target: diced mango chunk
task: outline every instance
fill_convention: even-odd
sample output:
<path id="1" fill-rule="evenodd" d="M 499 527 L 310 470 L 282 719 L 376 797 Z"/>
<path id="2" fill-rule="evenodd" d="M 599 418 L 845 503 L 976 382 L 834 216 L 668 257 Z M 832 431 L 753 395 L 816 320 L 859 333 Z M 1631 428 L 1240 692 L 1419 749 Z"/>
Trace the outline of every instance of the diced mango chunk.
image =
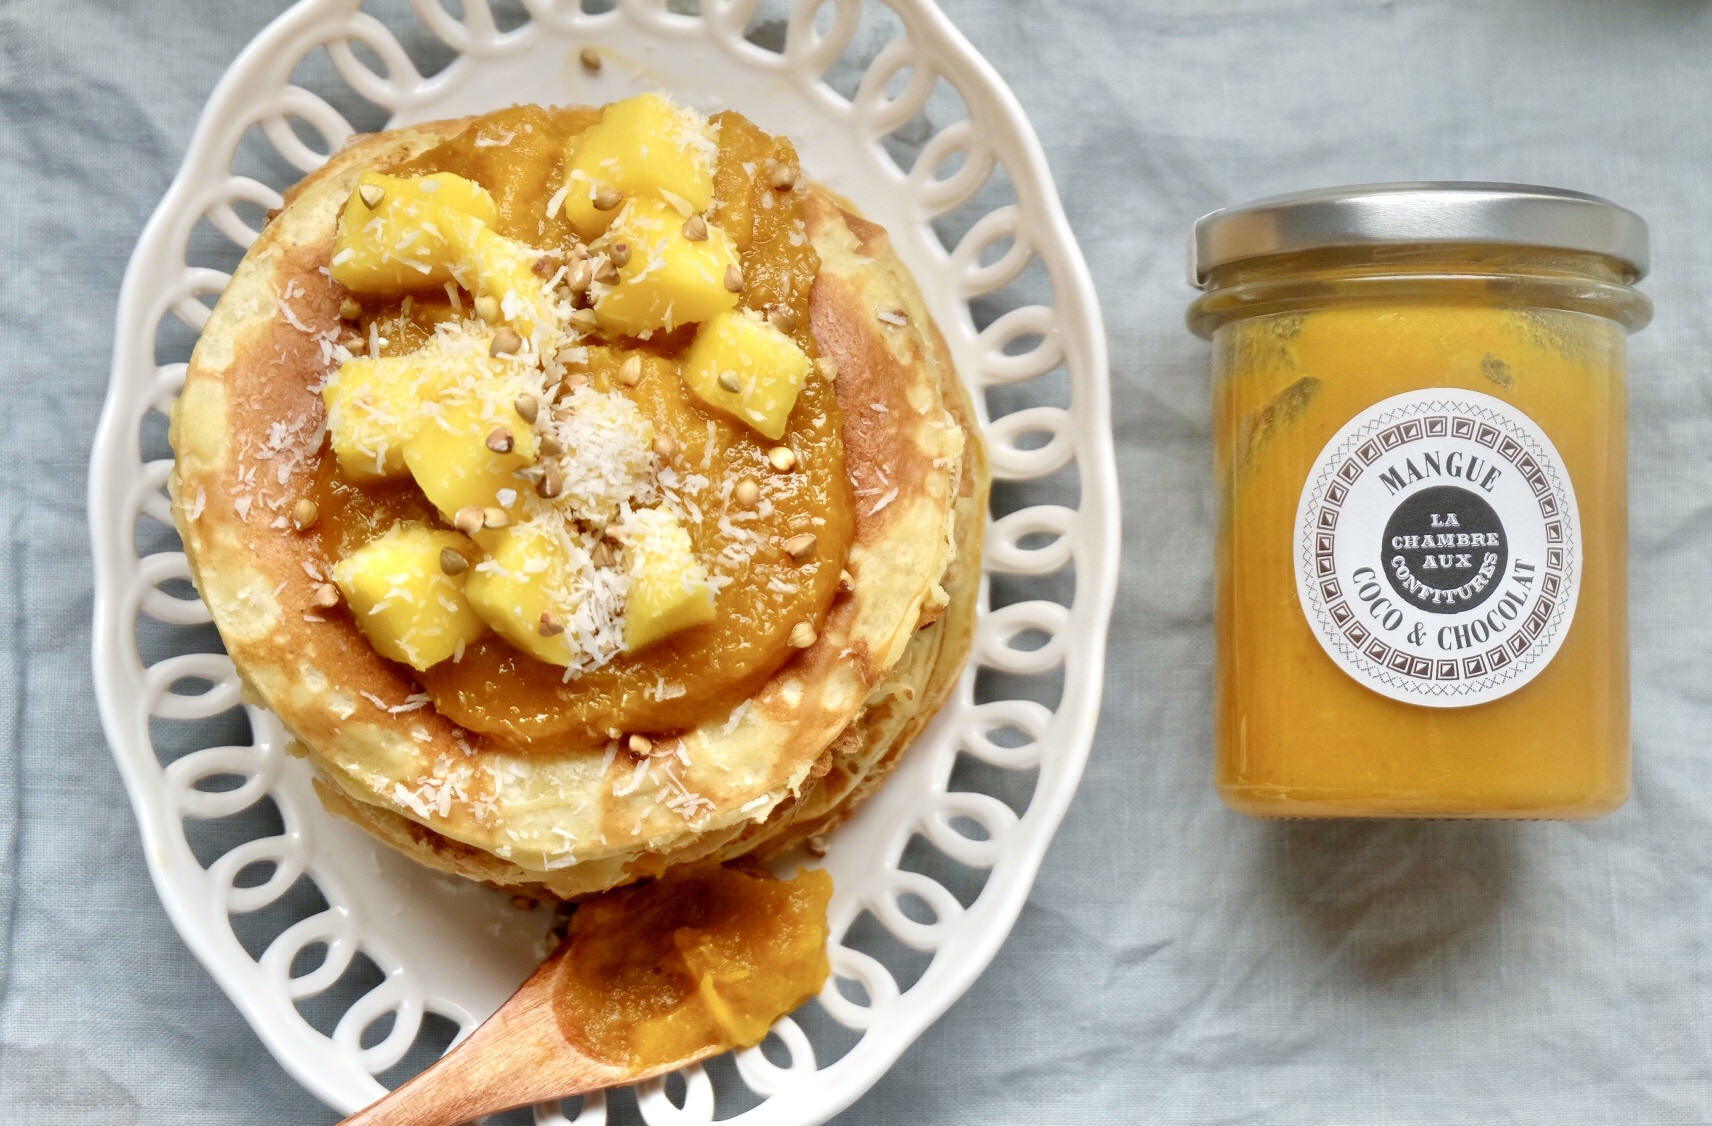
<path id="1" fill-rule="evenodd" d="M 515 514 L 531 486 L 516 474 L 538 458 L 538 439 L 534 427 L 517 413 L 517 400 L 530 392 L 528 379 L 508 361 L 482 358 L 475 371 L 441 386 L 432 403 L 424 407 L 422 420 L 402 449 L 402 459 L 424 494 L 449 521 L 463 508 L 500 508 Z"/>
<path id="2" fill-rule="evenodd" d="M 454 655 L 460 646 L 476 639 L 487 629 L 465 598 L 463 577 L 446 574 L 441 555 L 449 549 L 472 561 L 478 553 L 473 543 L 458 533 L 413 522 L 400 524 L 333 564 L 333 577 L 363 634 L 379 654 L 422 671 Z"/>
<path id="3" fill-rule="evenodd" d="M 329 378 L 323 389 L 331 444 L 342 473 L 353 482 L 363 483 L 406 474 L 404 447 L 420 426 L 424 402 L 433 398 L 446 376 L 446 366 L 419 355 L 383 357 L 361 357 L 348 360 Z"/>
<path id="4" fill-rule="evenodd" d="M 557 318 L 544 280 L 533 268 L 544 252 L 482 226 L 472 230 L 470 244 L 463 249 L 462 262 L 473 264 L 473 278 L 462 268 L 457 280 L 479 298 L 491 295 L 497 303 L 501 323 L 541 345 L 540 335 L 555 329 Z"/>
<path id="5" fill-rule="evenodd" d="M 568 528 L 560 517 L 552 513 L 520 524 L 481 533 L 488 554 L 469 574 L 465 592 L 476 613 L 512 645 L 548 663 L 567 667 L 581 653 L 574 627 L 577 613 L 586 594 L 582 587 L 583 568 L 574 566 Z"/>
<path id="6" fill-rule="evenodd" d="M 368 172 L 361 179 L 341 214 L 330 265 L 331 278 L 355 293 L 389 295 L 444 286 L 475 236 L 475 232 L 497 221 L 497 210 L 490 194 L 476 183 L 448 172 L 416 177 L 397 177 Z"/>
<path id="7" fill-rule="evenodd" d="M 569 144 L 566 158 L 564 214 L 580 237 L 589 240 L 598 237 L 613 221 L 615 212 L 596 209 L 593 199 L 602 187 L 628 196 L 643 196 L 662 201 L 675 196 L 697 212 L 704 211 L 711 201 L 717 151 L 706 119 L 654 93 L 646 93 L 606 106 L 601 119 Z"/>
<path id="8" fill-rule="evenodd" d="M 683 236 L 684 217 L 668 205 L 638 197 L 624 204 L 608 235 L 611 242 L 627 242 L 631 252 L 614 287 L 599 298 L 594 308 L 599 326 L 607 332 L 636 336 L 689 323 L 703 322 L 738 304 L 738 295 L 726 286 L 727 270 L 738 267 L 738 255 L 726 232 L 709 224 L 707 238 L 695 242 Z"/>
<path id="9" fill-rule="evenodd" d="M 619 533 L 625 545 L 631 584 L 625 608 L 624 642 L 626 651 L 634 652 L 682 630 L 714 620 L 716 615 L 715 598 L 706 567 L 695 555 L 688 533 L 676 516 L 664 509 L 642 509 L 633 513 Z"/>
<path id="10" fill-rule="evenodd" d="M 757 316 L 738 309 L 721 313 L 700 326 L 681 367 L 683 381 L 702 401 L 750 426 L 772 441 L 782 438 L 791 411 L 812 367 L 812 361 L 792 339 Z"/>

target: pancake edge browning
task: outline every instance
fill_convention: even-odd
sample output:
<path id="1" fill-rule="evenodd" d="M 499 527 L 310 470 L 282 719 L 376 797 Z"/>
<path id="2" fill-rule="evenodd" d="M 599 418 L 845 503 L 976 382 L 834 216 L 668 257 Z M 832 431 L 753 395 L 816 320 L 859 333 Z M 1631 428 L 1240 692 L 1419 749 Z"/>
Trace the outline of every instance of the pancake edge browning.
<path id="1" fill-rule="evenodd" d="M 696 859 L 775 851 L 838 822 L 884 776 L 954 687 L 972 638 L 987 484 L 974 413 L 938 330 L 883 231 L 809 187 L 804 215 L 822 264 L 809 305 L 820 351 L 838 362 L 847 464 L 857 492 L 857 529 L 849 561 L 855 590 L 833 602 L 816 643 L 793 658 L 732 714 L 660 743 L 648 759 L 586 751 L 509 753 L 472 747 L 460 729 L 423 704 L 408 671 L 377 656 L 347 617 L 319 614 L 313 600 L 323 559 L 317 539 L 293 532 L 286 515 L 313 479 L 325 423 L 318 390 L 339 341 L 339 290 L 326 275 L 337 212 L 363 172 L 397 165 L 463 129 L 467 118 L 358 139 L 290 192 L 242 263 L 203 332 L 173 414 L 173 512 L 197 583 L 252 699 L 277 712 L 314 768 L 323 804 L 429 867 L 504 887 L 571 899 Z"/>

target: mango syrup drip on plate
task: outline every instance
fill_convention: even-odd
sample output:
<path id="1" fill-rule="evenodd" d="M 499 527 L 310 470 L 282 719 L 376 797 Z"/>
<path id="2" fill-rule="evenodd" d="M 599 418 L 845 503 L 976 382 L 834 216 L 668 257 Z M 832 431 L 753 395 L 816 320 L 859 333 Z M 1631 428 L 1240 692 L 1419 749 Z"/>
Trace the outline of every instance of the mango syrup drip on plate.
<path id="1" fill-rule="evenodd" d="M 815 637 L 838 587 L 854 526 L 832 378 L 809 333 L 808 298 L 819 263 L 805 232 L 795 151 L 734 113 L 706 119 L 653 94 L 595 110 L 519 107 L 489 115 L 405 164 L 365 174 L 343 210 L 330 271 L 351 294 L 341 310 L 360 341 L 324 389 L 330 433 L 312 504 L 341 601 L 379 653 L 411 666 L 437 711 L 498 746 L 600 747 L 621 736 L 645 753 L 650 735 L 683 729 L 730 710 Z"/>

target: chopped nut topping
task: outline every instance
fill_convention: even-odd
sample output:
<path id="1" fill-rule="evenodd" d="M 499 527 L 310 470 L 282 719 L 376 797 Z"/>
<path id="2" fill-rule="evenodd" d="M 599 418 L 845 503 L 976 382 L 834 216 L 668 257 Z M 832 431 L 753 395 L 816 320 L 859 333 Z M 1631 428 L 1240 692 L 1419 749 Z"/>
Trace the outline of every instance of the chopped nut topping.
<path id="1" fill-rule="evenodd" d="M 543 612 L 540 616 L 537 629 L 540 635 L 544 637 L 552 637 L 562 634 L 565 630 L 565 625 L 549 612 Z"/>
<path id="2" fill-rule="evenodd" d="M 804 562 L 813 554 L 816 544 L 816 536 L 812 533 L 802 533 L 790 537 L 783 542 L 782 547 L 786 554 L 790 556 L 795 562 Z"/>
<path id="3" fill-rule="evenodd" d="M 539 403 L 535 395 L 528 393 L 523 393 L 514 400 L 514 411 L 527 423 L 533 424 L 537 420 L 539 412 Z"/>
<path id="4" fill-rule="evenodd" d="M 593 271 L 588 259 L 584 258 L 577 261 L 570 269 L 567 275 L 566 283 L 573 293 L 581 293 L 587 290 L 593 276 Z"/>
<path id="5" fill-rule="evenodd" d="M 738 504 L 746 508 L 752 508 L 758 503 L 760 496 L 760 488 L 757 482 L 750 478 L 744 478 L 738 481 L 733 491 L 733 495 Z"/>
<path id="6" fill-rule="evenodd" d="M 734 372 L 726 370 L 720 372 L 717 378 L 718 385 L 724 390 L 731 393 L 739 393 L 742 389 L 742 383 Z"/>
<path id="7" fill-rule="evenodd" d="M 531 266 L 532 272 L 539 277 L 545 278 L 550 277 L 554 274 L 562 263 L 554 254 L 544 254 L 536 259 Z"/>
<path id="8" fill-rule="evenodd" d="M 602 61 L 600 55 L 594 47 L 584 47 L 579 53 L 579 61 L 582 67 L 592 73 L 600 73 L 602 66 Z"/>
<path id="9" fill-rule="evenodd" d="M 784 333 L 793 333 L 798 326 L 799 318 L 794 310 L 782 303 L 771 303 L 766 308 L 767 321 L 775 328 Z"/>
<path id="10" fill-rule="evenodd" d="M 363 204 L 371 210 L 378 208 L 385 198 L 385 191 L 380 185 L 369 183 L 358 186 L 357 193 Z"/>
<path id="11" fill-rule="evenodd" d="M 339 309 L 340 315 L 344 320 L 357 320 L 361 315 L 362 309 L 358 302 L 350 298 L 346 298 L 341 301 Z"/>
<path id="12" fill-rule="evenodd" d="M 724 273 L 723 282 L 724 288 L 730 292 L 739 293 L 743 291 L 744 285 L 744 280 L 741 272 L 735 264 L 728 264 Z"/>
<path id="13" fill-rule="evenodd" d="M 539 451 L 542 456 L 551 458 L 560 456 L 565 453 L 565 448 L 562 442 L 555 436 L 551 434 L 541 434 L 539 441 Z"/>
<path id="14" fill-rule="evenodd" d="M 593 309 L 577 309 L 568 317 L 568 323 L 580 333 L 586 335 L 595 332 L 598 327 L 598 321 Z"/>
<path id="15" fill-rule="evenodd" d="M 777 191 L 789 191 L 797 185 L 797 174 L 795 169 L 788 164 L 771 160 L 768 166 L 768 176 L 770 185 Z"/>
<path id="16" fill-rule="evenodd" d="M 463 573 L 468 570 L 470 563 L 467 557 L 455 549 L 449 547 L 442 549 L 439 561 L 442 572 L 450 576 L 455 576 Z"/>
<path id="17" fill-rule="evenodd" d="M 592 260 L 592 277 L 594 281 L 607 286 L 616 285 L 620 279 L 619 270 L 609 257 L 602 256 Z"/>
<path id="18" fill-rule="evenodd" d="M 490 325 L 499 321 L 501 312 L 498 300 L 492 294 L 483 294 L 474 299 L 474 310 L 479 318 Z"/>
<path id="19" fill-rule="evenodd" d="M 642 375 L 642 364 L 641 357 L 633 353 L 624 360 L 620 367 L 618 374 L 619 381 L 627 386 L 634 387 L 640 382 Z"/>
<path id="20" fill-rule="evenodd" d="M 471 506 L 460 509 L 454 514 L 453 525 L 455 529 L 466 535 L 472 535 L 484 527 L 484 512 L 480 507 Z"/>
<path id="21" fill-rule="evenodd" d="M 614 566 L 618 558 L 611 544 L 607 540 L 603 539 L 596 543 L 590 552 L 590 560 L 595 566 L 604 568 Z"/>
<path id="22" fill-rule="evenodd" d="M 788 640 L 791 647 L 799 649 L 805 649 L 813 645 L 818 638 L 815 628 L 808 621 L 802 621 L 795 624 L 791 629 Z"/>
<path id="23" fill-rule="evenodd" d="M 322 609 L 329 609 L 338 605 L 340 600 L 340 594 L 336 586 L 331 583 L 319 583 L 314 586 L 311 593 L 311 602 L 314 607 Z"/>
<path id="24" fill-rule="evenodd" d="M 632 754 L 640 756 L 647 755 L 652 751 L 653 745 L 651 740 L 640 734 L 631 734 L 627 741 L 627 748 Z"/>
<path id="25" fill-rule="evenodd" d="M 655 454 L 662 459 L 669 459 L 677 452 L 678 444 L 676 440 L 671 434 L 661 433 L 656 436 L 653 442 L 652 447 Z"/>
<path id="26" fill-rule="evenodd" d="M 496 427 L 486 438 L 485 443 L 486 447 L 496 453 L 504 454 L 512 452 L 515 446 L 515 441 L 510 429 L 503 427 Z"/>
<path id="27" fill-rule="evenodd" d="M 509 327 L 502 327 L 495 332 L 490 345 L 489 352 L 492 357 L 515 354 L 522 346 L 522 338 L 515 330 Z"/>
<path id="28" fill-rule="evenodd" d="M 306 497 L 298 500 L 293 506 L 290 517 L 292 525 L 296 530 L 301 531 L 308 529 L 317 522 L 319 515 L 319 510 L 316 502 Z"/>
<path id="29" fill-rule="evenodd" d="M 774 446 L 767 451 L 767 458 L 771 466 L 778 472 L 789 472 L 796 467 L 798 459 L 794 451 L 787 446 Z"/>
<path id="30" fill-rule="evenodd" d="M 563 492 L 564 484 L 562 470 L 557 460 L 549 460 L 543 464 L 542 476 L 538 488 L 539 496 L 549 499 L 559 496 Z"/>
<path id="31" fill-rule="evenodd" d="M 608 186 L 603 185 L 595 192 L 592 203 L 595 209 L 603 212 L 615 209 L 623 202 L 623 194 Z"/>
<path id="32" fill-rule="evenodd" d="M 686 240 L 694 242 L 705 241 L 709 236 L 708 224 L 700 213 L 691 215 L 683 224 L 682 229 L 683 236 Z"/>
<path id="33" fill-rule="evenodd" d="M 504 509 L 496 507 L 482 508 L 483 527 L 497 529 L 509 526 L 512 522 L 510 516 Z"/>
<path id="34" fill-rule="evenodd" d="M 631 248 L 627 242 L 618 242 L 610 246 L 607 253 L 609 259 L 615 267 L 621 268 L 627 264 L 631 256 Z"/>
<path id="35" fill-rule="evenodd" d="M 854 588 L 854 579 L 851 573 L 846 569 L 841 569 L 838 579 L 837 589 L 839 593 L 850 593 Z"/>

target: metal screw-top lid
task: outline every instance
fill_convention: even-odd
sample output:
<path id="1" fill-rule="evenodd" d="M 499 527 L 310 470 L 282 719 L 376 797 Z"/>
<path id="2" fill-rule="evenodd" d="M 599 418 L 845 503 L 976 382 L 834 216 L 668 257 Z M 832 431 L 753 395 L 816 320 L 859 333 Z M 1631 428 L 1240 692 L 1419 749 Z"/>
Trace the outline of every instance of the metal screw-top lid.
<path id="1" fill-rule="evenodd" d="M 1190 247 L 1190 279 L 1204 289 L 1213 270 L 1239 261 L 1319 248 L 1393 244 L 1497 244 L 1531 246 L 1597 254 L 1617 260 L 1629 267 L 1635 281 L 1645 275 L 1648 267 L 1647 225 L 1637 214 L 1599 197 L 1560 189 L 1514 184 L 1440 181 L 1353 185 L 1283 195 L 1213 212 L 1196 221 Z"/>

